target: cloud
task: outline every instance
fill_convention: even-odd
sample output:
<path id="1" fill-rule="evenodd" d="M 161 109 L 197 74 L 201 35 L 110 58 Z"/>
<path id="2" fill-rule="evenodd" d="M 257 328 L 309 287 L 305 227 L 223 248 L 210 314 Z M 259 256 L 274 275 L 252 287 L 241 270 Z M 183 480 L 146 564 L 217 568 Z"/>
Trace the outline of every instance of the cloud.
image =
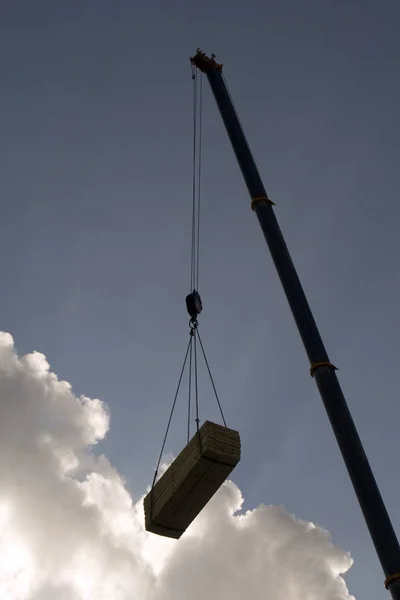
<path id="1" fill-rule="evenodd" d="M 328 533 L 310 523 L 296 519 L 280 507 L 260 506 L 244 514 L 240 512 L 243 500 L 240 491 L 232 481 L 226 482 L 179 542 L 148 534 L 143 527 L 143 497 L 134 502 L 121 476 L 104 456 L 96 456 L 90 449 L 107 435 L 109 424 L 108 408 L 99 400 L 75 396 L 69 383 L 60 380 L 51 372 L 46 357 L 36 352 L 19 358 L 10 334 L 0 333 L 0 598 L 7 600 L 176 600 L 200 599 L 237 600 L 244 598 L 279 600 L 343 600 L 351 598 L 341 576 L 352 566 L 350 556 L 333 545 Z"/>

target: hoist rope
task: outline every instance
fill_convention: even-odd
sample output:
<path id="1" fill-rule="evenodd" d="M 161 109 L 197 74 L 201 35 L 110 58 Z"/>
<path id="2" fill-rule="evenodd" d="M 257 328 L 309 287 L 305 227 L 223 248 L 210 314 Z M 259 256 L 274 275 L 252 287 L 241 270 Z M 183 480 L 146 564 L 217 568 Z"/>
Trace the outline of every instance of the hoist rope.
<path id="1" fill-rule="evenodd" d="M 190 433 L 191 411 L 191 407 L 192 401 L 191 403 L 192 381 L 192 375 L 193 353 L 193 340 L 192 329 L 190 333 L 191 335 L 190 340 L 189 345 L 190 343 L 189 366 L 189 383 L 188 404 L 188 408 L 187 431 L 187 444 L 190 440 Z"/>
<path id="2" fill-rule="evenodd" d="M 196 268 L 196 264 L 195 260 L 196 254 L 196 196 L 197 190 L 196 186 L 197 146 L 197 81 L 196 72 L 192 70 L 193 88 L 193 153 L 192 162 L 193 160 L 192 169 L 192 221 L 191 244 L 191 257 L 190 280 L 190 293 L 194 290 L 196 283 L 196 276 L 195 272 Z"/>
<path id="3" fill-rule="evenodd" d="M 200 81 L 199 86 L 196 70 L 192 70 L 193 88 L 193 133 L 192 196 L 192 225 L 191 248 L 190 288 L 190 292 L 198 289 L 199 283 L 200 249 L 200 216 L 201 194 L 201 179 L 202 157 L 202 106 L 203 102 L 202 98 L 203 94 L 202 77 L 200 73 Z"/>
<path id="4" fill-rule="evenodd" d="M 198 71 L 192 68 L 193 92 L 193 144 L 192 189 L 192 228 L 191 251 L 191 267 L 190 292 L 198 290 L 199 284 L 200 248 L 200 223 L 201 189 L 202 147 L 202 106 L 203 102 L 202 87 L 202 73 L 198 78 Z M 197 431 L 199 427 L 198 372 L 197 349 L 196 335 L 197 320 L 191 324 L 191 337 L 193 341 L 193 348 L 190 346 L 189 373 L 189 384 L 188 407 L 187 437 L 188 443 L 190 439 L 190 427 L 192 407 L 192 369 L 194 366 L 195 418 Z"/>
<path id="5" fill-rule="evenodd" d="M 192 185 L 192 209 L 191 242 L 190 285 L 190 295 L 198 290 L 199 280 L 200 250 L 200 212 L 201 190 L 202 146 L 202 77 L 200 73 L 200 84 L 198 85 L 197 75 L 198 71 L 192 68 L 193 90 L 193 162 Z M 190 424 L 192 413 L 192 392 L 194 386 L 195 416 L 196 428 L 199 433 L 199 398 L 197 337 L 201 349 L 224 426 L 227 427 L 226 422 L 209 364 L 198 329 L 197 315 L 201 312 L 201 307 L 198 313 L 191 313 L 190 326 L 190 336 L 171 409 L 151 488 L 155 485 L 164 450 L 187 362 L 189 362 L 189 382 L 188 405 L 187 440 L 190 441 Z"/>
<path id="6" fill-rule="evenodd" d="M 198 377 L 197 339 L 199 340 L 201 350 L 214 393 L 222 420 L 225 427 L 227 427 L 226 421 L 213 376 L 212 375 L 208 360 L 198 328 L 198 324 L 197 321 L 191 321 L 191 328 L 190 333 L 193 344 L 193 355 L 192 352 L 192 344 L 190 347 L 189 372 L 189 393 L 188 410 L 187 433 L 187 441 L 190 442 L 190 430 L 191 408 L 192 389 L 193 385 L 192 374 L 192 363 L 194 368 L 194 380 L 195 402 L 195 419 L 197 433 L 199 430 L 199 400 Z"/>
<path id="7" fill-rule="evenodd" d="M 194 337 L 193 335 L 194 343 L 194 364 L 195 386 L 195 402 L 196 418 L 195 418 L 197 433 L 199 430 L 199 408 L 198 385 L 198 373 L 197 350 L 197 339 L 198 333 L 197 328 L 194 331 Z"/>
<path id="8" fill-rule="evenodd" d="M 200 223 L 201 189 L 202 149 L 202 127 L 203 89 L 202 85 L 203 79 L 202 73 L 192 67 L 193 93 L 193 162 L 192 185 L 192 239 L 191 262 L 191 291 L 198 290 L 199 282 L 200 247 Z M 221 404 L 218 395 L 215 384 L 198 330 L 198 323 L 196 317 L 191 323 L 191 338 L 194 342 L 194 357 L 190 348 L 188 413 L 187 434 L 188 443 L 190 439 L 190 424 L 192 409 L 192 360 L 194 359 L 195 400 L 196 426 L 198 431 L 199 425 L 198 369 L 197 350 L 197 336 L 199 339 L 200 345 L 223 422 L 226 428 L 226 423 Z"/>
<path id="9" fill-rule="evenodd" d="M 171 422 L 180 389 L 181 384 L 188 356 L 192 343 L 192 336 L 190 339 L 186 351 L 178 382 L 178 383 L 171 410 L 168 421 L 162 445 L 157 464 L 153 480 L 152 487 L 153 488 L 155 484 L 158 473 L 159 468 L 164 450 L 166 441 L 168 435 Z"/>
<path id="10" fill-rule="evenodd" d="M 196 251 L 197 251 L 196 274 L 196 290 L 199 286 L 199 275 L 200 253 L 200 215 L 201 193 L 201 179 L 202 157 L 202 122 L 203 92 L 202 88 L 203 84 L 203 77 L 200 73 L 200 77 L 199 106 L 199 148 L 198 167 L 197 210 L 197 246 Z"/>
<path id="11" fill-rule="evenodd" d="M 227 425 L 222 408 L 222 406 L 217 392 L 215 383 L 211 372 L 205 351 L 203 345 L 203 344 L 199 333 L 197 329 L 197 334 L 205 362 L 208 372 L 212 385 L 217 402 L 224 426 L 227 427 Z"/>

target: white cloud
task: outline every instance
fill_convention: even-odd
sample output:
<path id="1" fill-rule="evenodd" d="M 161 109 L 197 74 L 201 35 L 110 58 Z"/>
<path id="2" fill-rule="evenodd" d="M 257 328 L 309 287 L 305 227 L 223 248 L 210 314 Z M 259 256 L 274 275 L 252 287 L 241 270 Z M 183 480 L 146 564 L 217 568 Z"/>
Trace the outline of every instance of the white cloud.
<path id="1" fill-rule="evenodd" d="M 352 566 L 350 557 L 332 544 L 328 533 L 310 523 L 297 520 L 280 507 L 261 506 L 245 514 L 238 514 L 242 505 L 242 495 L 234 483 L 227 481 L 179 542 L 145 533 L 143 526 L 142 500 L 134 503 L 120 475 L 104 456 L 96 457 L 89 448 L 105 437 L 109 426 L 108 410 L 100 400 L 74 396 L 70 384 L 59 380 L 50 370 L 46 358 L 37 352 L 21 357 L 17 355 L 10 334 L 0 333 L 0 598 L 7 600 L 174 600 L 202 599 L 237 600 L 244 598 L 279 600 L 342 600 L 351 598 L 341 576 Z"/>

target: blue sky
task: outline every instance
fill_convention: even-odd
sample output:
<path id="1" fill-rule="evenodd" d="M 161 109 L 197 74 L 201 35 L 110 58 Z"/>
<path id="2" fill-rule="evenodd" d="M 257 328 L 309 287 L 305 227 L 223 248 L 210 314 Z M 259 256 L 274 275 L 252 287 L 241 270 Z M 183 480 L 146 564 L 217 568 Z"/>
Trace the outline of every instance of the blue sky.
<path id="1" fill-rule="evenodd" d="M 59 376 L 71 382 L 75 391 L 103 399 L 111 407 L 111 431 L 101 447 L 139 496 L 151 480 L 188 335 L 184 300 L 189 280 L 192 114 L 189 56 L 200 46 L 219 58 L 262 176 L 332 361 L 340 368 L 338 374 L 395 527 L 400 531 L 399 480 L 394 476 L 398 451 L 399 270 L 398 144 L 400 91 L 398 26 L 400 10 L 394 1 L 270 1 L 136 4 L 128 1 L 3 2 L 0 11 L 2 93 L 0 262 L 3 292 L 0 298 L 1 329 L 13 334 L 19 353 L 41 350 Z M 313 380 L 294 324 L 211 93 L 205 81 L 200 289 L 204 303 L 200 329 L 229 424 L 241 431 L 244 456 L 233 477 L 244 494 L 247 509 L 262 503 L 283 505 L 299 518 L 312 520 L 332 532 L 334 542 L 352 553 L 355 562 L 346 579 L 351 593 L 360 598 L 384 599 L 383 576 Z M 182 396 L 167 449 L 176 453 L 185 442 L 185 400 Z M 206 376 L 201 378 L 201 417 L 217 418 Z"/>

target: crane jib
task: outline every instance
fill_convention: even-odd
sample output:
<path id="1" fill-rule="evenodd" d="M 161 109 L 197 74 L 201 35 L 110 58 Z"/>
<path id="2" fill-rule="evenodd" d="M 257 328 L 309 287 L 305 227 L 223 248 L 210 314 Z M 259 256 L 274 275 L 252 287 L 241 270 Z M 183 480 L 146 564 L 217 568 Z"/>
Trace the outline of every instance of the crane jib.
<path id="1" fill-rule="evenodd" d="M 335 372 L 336 367 L 330 362 L 325 348 L 274 212 L 250 149 L 222 72 L 222 65 L 216 62 L 215 55 L 207 56 L 199 48 L 196 53 L 190 60 L 192 65 L 204 73 L 207 77 L 250 195 L 253 208 L 257 216 L 276 268 L 311 365 L 310 371 L 316 382 L 367 525 L 386 578 L 385 586 L 391 593 L 393 600 L 400 600 L 400 546 L 370 466 Z"/>

